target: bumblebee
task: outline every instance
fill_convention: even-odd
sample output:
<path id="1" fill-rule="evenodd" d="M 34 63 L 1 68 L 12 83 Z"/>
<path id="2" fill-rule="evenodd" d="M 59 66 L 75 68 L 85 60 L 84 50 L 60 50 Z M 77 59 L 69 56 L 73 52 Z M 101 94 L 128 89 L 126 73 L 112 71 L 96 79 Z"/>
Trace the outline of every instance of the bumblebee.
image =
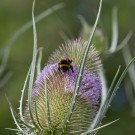
<path id="1" fill-rule="evenodd" d="M 73 66 L 71 65 L 72 61 L 72 60 L 69 59 L 67 54 L 64 54 L 62 58 L 58 64 L 58 69 L 60 72 L 64 72 L 64 73 L 68 71 L 68 73 L 71 68 L 72 72 L 75 72 L 73 70 Z"/>

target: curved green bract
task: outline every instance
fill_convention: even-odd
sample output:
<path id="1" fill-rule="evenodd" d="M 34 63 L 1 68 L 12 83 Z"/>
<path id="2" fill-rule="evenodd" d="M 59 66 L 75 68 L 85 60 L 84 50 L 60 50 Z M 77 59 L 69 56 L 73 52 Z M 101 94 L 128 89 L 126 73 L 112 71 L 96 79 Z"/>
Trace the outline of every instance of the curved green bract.
<path id="1" fill-rule="evenodd" d="M 84 51 L 80 65 L 78 75 L 77 73 L 77 77 L 76 79 L 74 91 L 72 99 L 68 113 L 66 119 L 64 120 L 63 131 L 64 132 L 67 127 L 68 123 L 69 122 L 71 117 L 74 110 L 75 105 L 78 93 L 82 78 L 82 76 L 85 64 L 87 55 L 91 44 L 92 42 L 92 41 L 96 28 L 99 18 L 101 10 L 102 4 L 102 0 L 100 0 L 100 4 L 96 20 L 91 34 L 90 35 L 89 40 L 88 38 L 88 42 Z"/>

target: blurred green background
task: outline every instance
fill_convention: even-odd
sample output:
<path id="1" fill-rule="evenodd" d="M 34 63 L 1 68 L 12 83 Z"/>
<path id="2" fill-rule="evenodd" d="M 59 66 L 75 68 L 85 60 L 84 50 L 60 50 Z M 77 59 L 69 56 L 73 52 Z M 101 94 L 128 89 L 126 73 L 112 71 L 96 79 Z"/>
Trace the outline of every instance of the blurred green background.
<path id="1" fill-rule="evenodd" d="M 60 45 L 65 42 L 64 41 L 61 35 L 63 33 L 67 34 L 70 39 L 74 39 L 78 37 L 82 27 L 77 15 L 82 15 L 86 20 L 89 24 L 93 25 L 96 15 L 99 3 L 99 0 L 64 0 L 66 1 L 58 0 L 36 0 L 35 16 L 47 9 L 53 5 L 61 2 L 65 3 L 65 7 L 59 10 L 41 21 L 37 25 L 38 43 L 38 47 L 44 47 L 43 54 L 42 66 L 43 68 L 51 52 Z M 16 134 L 13 131 L 5 130 L 5 128 L 15 128 L 15 127 L 5 95 L 6 94 L 10 100 L 14 108 L 17 108 L 19 105 L 19 101 L 24 81 L 32 58 L 33 38 L 32 28 L 20 36 L 12 46 L 11 48 L 7 66 L 4 73 L 0 78 L 1 80 L 8 71 L 12 71 L 13 74 L 9 81 L 0 89 L 0 135 L 12 135 Z M 13 34 L 16 31 L 27 22 L 31 19 L 31 14 L 32 0 L 0 0 L 0 48 L 3 48 L 5 43 Z M 119 118 L 121 119 L 119 121 L 99 131 L 98 135 L 135 135 L 135 113 L 134 116 L 131 113 L 132 110 L 127 99 L 124 89 L 124 82 L 118 91 L 116 96 L 114 99 L 111 107 L 108 111 L 106 117 L 102 123 L 106 123 Z M 104 0 L 99 25 L 102 28 L 105 35 L 108 39 L 108 43 L 112 42 L 111 41 L 111 32 L 112 12 L 112 8 L 117 5 L 118 9 L 119 35 L 119 43 L 131 29 L 134 33 L 135 28 L 135 0 Z M 120 64 L 124 70 L 125 66 L 121 51 L 117 52 L 115 54 L 103 59 L 108 84 L 109 86 L 117 69 Z M 133 56 L 135 56 L 135 47 L 134 45 L 135 41 L 134 34 L 129 42 L 130 47 Z M 2 57 L 0 54 L 0 60 Z"/>

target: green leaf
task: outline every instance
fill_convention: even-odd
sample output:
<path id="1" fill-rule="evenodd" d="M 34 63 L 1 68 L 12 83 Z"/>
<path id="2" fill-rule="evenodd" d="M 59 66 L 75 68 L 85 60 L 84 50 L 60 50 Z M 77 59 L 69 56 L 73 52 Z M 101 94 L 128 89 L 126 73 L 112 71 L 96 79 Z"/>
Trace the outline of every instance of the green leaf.
<path id="1" fill-rule="evenodd" d="M 37 36 L 35 23 L 34 14 L 35 0 L 33 2 L 32 11 L 32 15 L 33 29 L 33 36 L 34 40 L 33 55 L 32 62 L 30 72 L 29 88 L 28 91 L 28 105 L 30 117 L 33 124 L 38 130 L 39 128 L 35 121 L 34 120 L 32 112 L 32 105 L 31 107 L 32 103 L 32 92 L 34 79 L 35 71 L 36 60 L 37 54 Z"/>

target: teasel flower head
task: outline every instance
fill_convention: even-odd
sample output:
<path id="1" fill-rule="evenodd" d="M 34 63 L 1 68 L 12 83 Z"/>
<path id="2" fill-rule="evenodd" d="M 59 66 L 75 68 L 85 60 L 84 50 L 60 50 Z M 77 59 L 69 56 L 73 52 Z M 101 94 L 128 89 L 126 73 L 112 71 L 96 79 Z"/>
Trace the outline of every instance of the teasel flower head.
<path id="1" fill-rule="evenodd" d="M 102 87 L 99 77 L 97 73 L 98 68 L 100 68 L 101 64 L 98 54 L 94 46 L 91 46 L 90 49 L 87 60 L 86 61 L 86 65 L 82 77 L 81 85 L 80 86 L 75 105 L 72 115 L 66 127 L 63 132 L 64 122 L 70 107 L 71 102 L 74 90 L 75 84 L 76 79 L 82 54 L 86 44 L 83 40 L 79 39 L 80 40 L 70 41 L 58 48 L 50 57 L 47 64 L 44 68 L 38 75 L 34 84 L 32 92 L 32 100 L 31 105 L 33 118 L 37 126 L 41 129 L 40 133 L 43 135 L 52 135 L 50 134 L 57 135 L 61 134 L 68 135 L 77 135 L 82 133 L 86 131 L 94 118 L 98 110 L 100 98 Z M 63 53 L 67 54 L 69 59 L 72 59 L 72 65 L 73 69 L 69 68 L 69 71 L 64 72 L 59 70 L 59 61 L 63 58 Z M 30 116 L 28 107 L 26 106 L 24 113 L 25 122 L 34 127 Z M 30 131 L 30 134 L 34 132 Z M 31 135 L 37 135 L 36 133 Z"/>

